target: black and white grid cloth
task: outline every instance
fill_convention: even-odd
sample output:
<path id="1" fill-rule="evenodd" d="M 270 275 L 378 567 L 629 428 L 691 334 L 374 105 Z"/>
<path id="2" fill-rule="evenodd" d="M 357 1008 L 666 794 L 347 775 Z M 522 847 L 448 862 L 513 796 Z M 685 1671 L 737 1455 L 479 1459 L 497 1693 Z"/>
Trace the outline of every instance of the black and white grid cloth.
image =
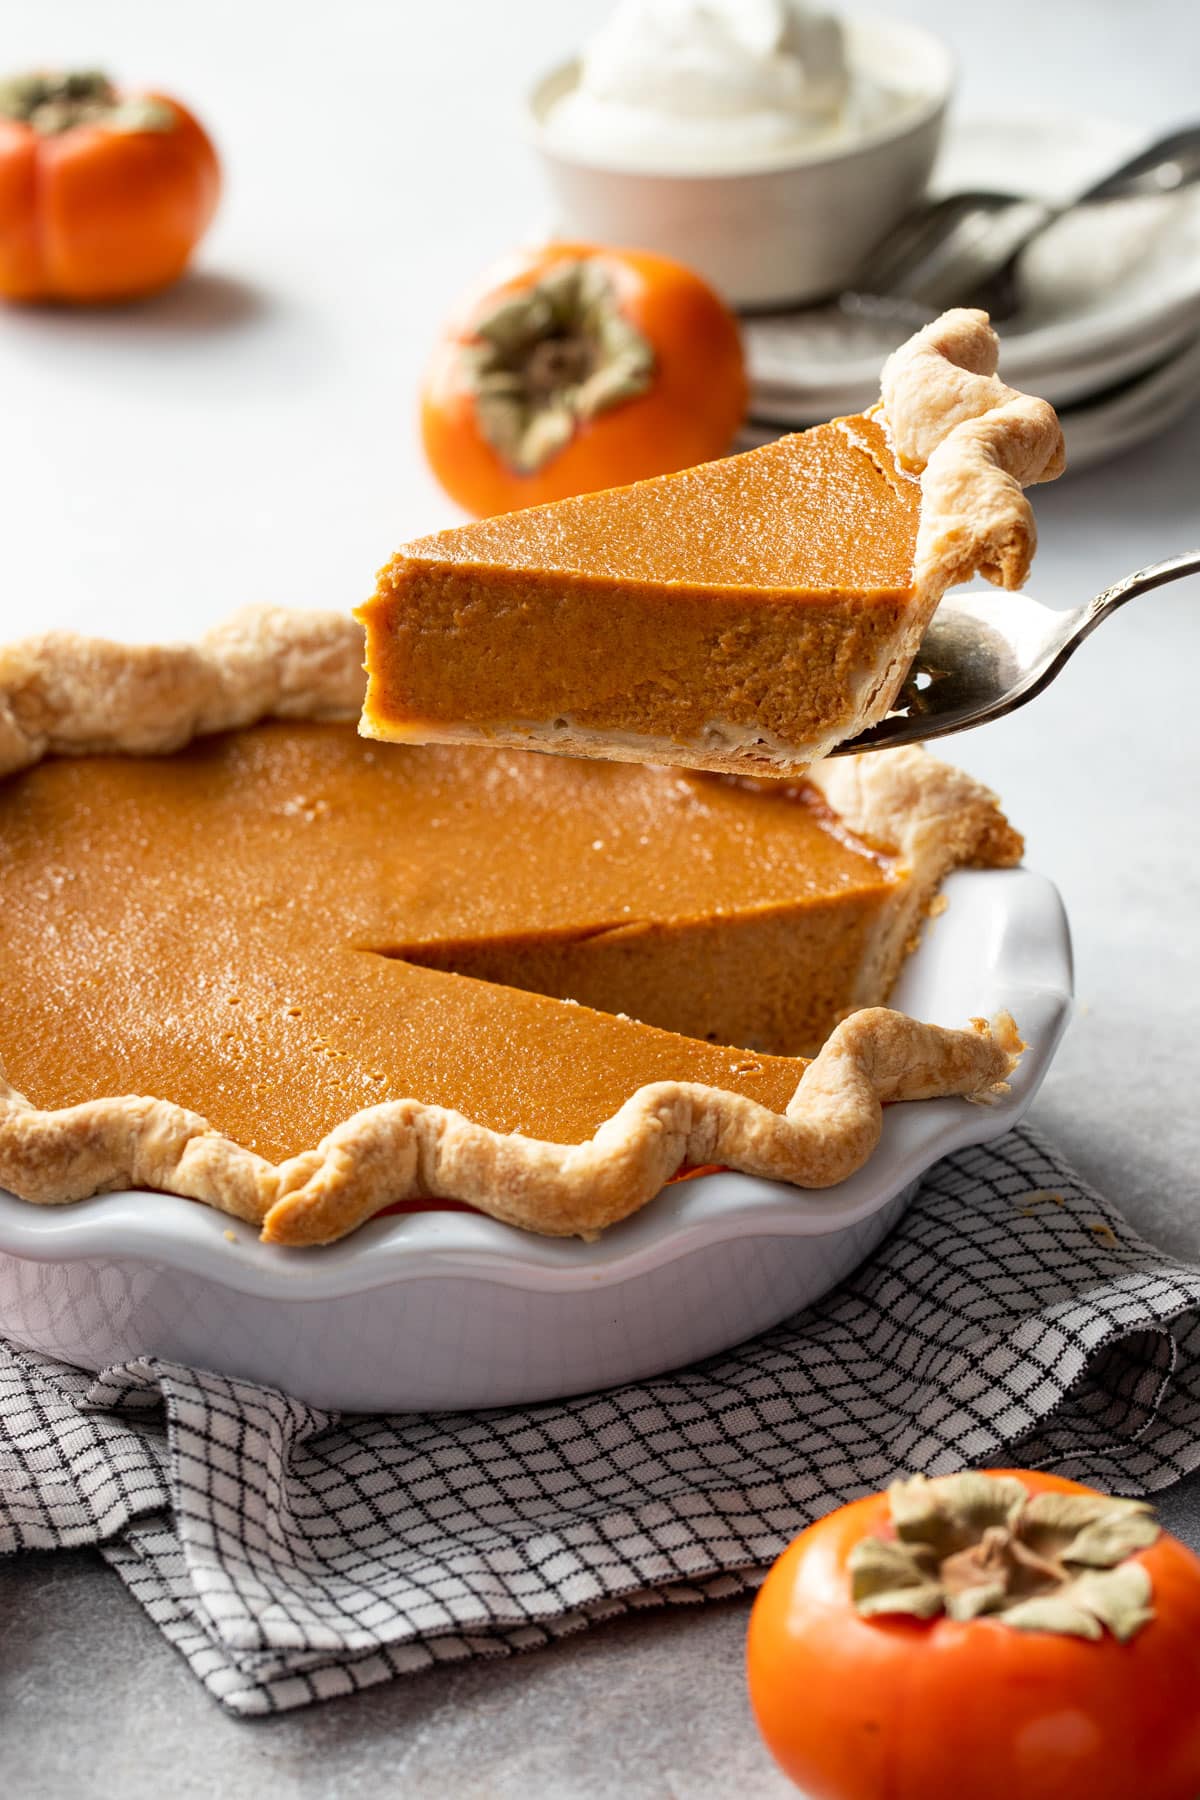
<path id="1" fill-rule="evenodd" d="M 904 1471 L 942 1472 L 1001 1460 L 1043 1466 L 1131 1495 L 1164 1487 L 1200 1462 L 1200 1270 L 1156 1253 L 1028 1131 L 943 1161 L 876 1257 L 823 1302 L 754 1341 L 681 1372 L 599 1395 L 505 1411 L 339 1418 L 252 1384 L 147 1359 L 93 1376 L 0 1344 L 0 1551 L 96 1544 L 212 1694 L 234 1713 L 255 1716 L 342 1694 L 436 1663 L 530 1649 L 629 1609 L 746 1591 L 804 1522 Z"/>

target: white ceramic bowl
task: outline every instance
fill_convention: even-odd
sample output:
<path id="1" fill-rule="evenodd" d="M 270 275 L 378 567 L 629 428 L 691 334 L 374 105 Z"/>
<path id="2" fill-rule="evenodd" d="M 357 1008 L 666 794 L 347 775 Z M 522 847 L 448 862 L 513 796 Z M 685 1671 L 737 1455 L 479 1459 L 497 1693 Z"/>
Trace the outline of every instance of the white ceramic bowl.
<path id="1" fill-rule="evenodd" d="M 891 1106 L 876 1154 L 859 1174 L 833 1189 L 812 1193 L 727 1172 L 676 1185 L 594 1244 L 539 1238 L 478 1215 L 435 1212 L 379 1219 L 335 1245 L 307 1252 L 264 1246 L 251 1229 L 181 1198 L 136 1192 L 114 1194 L 56 1209 L 35 1209 L 0 1190 L 0 1335 L 93 1370 L 148 1354 L 270 1383 L 320 1406 L 364 1411 L 499 1406 L 608 1387 L 675 1368 L 749 1337 L 820 1297 L 872 1251 L 899 1217 L 922 1171 L 948 1151 L 1002 1134 L 1023 1114 L 1047 1069 L 1070 1011 L 1071 961 L 1066 920 L 1055 887 L 1030 871 L 961 871 L 946 882 L 948 909 L 931 924 L 902 977 L 895 1003 L 933 1022 L 961 1025 L 969 1015 L 1010 1008 L 1028 1045 L 1008 1096 L 994 1108 L 950 1100 Z"/>
<path id="2" fill-rule="evenodd" d="M 553 143 L 545 124 L 549 108 L 577 80 L 577 63 L 565 63 L 540 79 L 527 99 L 526 123 L 550 184 L 559 230 L 582 239 L 661 252 L 694 268 L 736 306 L 761 307 L 820 298 L 846 287 L 874 246 L 922 193 L 934 164 L 954 77 L 953 58 L 942 40 L 911 24 L 865 16 L 846 20 L 848 58 L 853 71 L 906 97 L 895 117 L 842 143 L 782 154 L 736 171 L 689 173 L 622 167 L 567 153 Z"/>

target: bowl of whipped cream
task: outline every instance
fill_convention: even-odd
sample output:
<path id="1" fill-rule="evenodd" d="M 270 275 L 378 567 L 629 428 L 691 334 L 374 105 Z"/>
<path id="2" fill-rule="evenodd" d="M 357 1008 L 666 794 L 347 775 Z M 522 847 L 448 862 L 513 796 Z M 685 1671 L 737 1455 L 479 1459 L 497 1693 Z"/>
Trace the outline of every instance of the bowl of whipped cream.
<path id="1" fill-rule="evenodd" d="M 803 0 L 620 0 L 605 24 L 579 55 L 540 78 L 527 98 L 526 121 L 552 189 L 558 230 L 597 242 L 656 250 L 692 266 L 737 307 L 763 307 L 824 298 L 859 277 L 872 249 L 922 193 L 932 169 L 954 80 L 954 60 L 943 41 L 923 29 L 885 17 L 838 17 Z"/>

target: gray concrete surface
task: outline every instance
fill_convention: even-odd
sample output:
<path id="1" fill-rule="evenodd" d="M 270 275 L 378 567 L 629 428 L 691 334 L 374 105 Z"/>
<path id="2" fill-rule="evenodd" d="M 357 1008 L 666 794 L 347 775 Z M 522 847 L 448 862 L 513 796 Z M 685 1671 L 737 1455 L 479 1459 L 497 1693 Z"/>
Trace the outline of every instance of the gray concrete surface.
<path id="1" fill-rule="evenodd" d="M 0 320 L 0 379 L 25 402 L 23 430 L 0 441 L 0 481 L 7 496 L 0 634 L 58 621 L 144 636 L 190 630 L 247 598 L 346 603 L 393 541 L 447 518 L 410 438 L 409 399 L 425 345 L 455 285 L 540 217 L 538 192 L 509 132 L 512 93 L 531 68 L 553 60 L 604 8 L 601 0 L 379 6 L 353 0 L 324 14 L 223 0 L 164 7 L 109 0 L 100 33 L 85 0 L 8 0 L 4 37 L 7 62 L 101 56 L 207 99 L 233 171 L 229 205 L 208 257 L 215 276 L 150 320 Z M 351 1799 L 389 1794 L 567 1800 L 786 1794 L 750 1728 L 740 1680 L 744 1603 L 624 1620 L 528 1658 L 436 1671 L 281 1720 L 237 1725 L 220 1713 L 96 1555 L 75 1553 L 0 1564 L 0 1792 L 17 1800 Z M 1029 840 L 1029 860 L 1060 883 L 1076 930 L 1080 1011 L 1036 1111 L 1037 1121 L 1143 1232 L 1178 1254 L 1200 1258 L 1200 1121 L 1196 1019 L 1200 990 L 1200 758 L 1196 685 L 1200 661 L 1200 582 L 1137 601 L 1090 643 L 1054 690 L 1027 712 L 960 743 L 959 759 L 997 785 Z M 1057 103 L 1159 126 L 1193 114 L 1198 28 L 1191 0 L 1152 0 L 1135 8 L 1016 0 L 1000 13 L 945 0 L 891 6 L 951 32 L 963 53 L 964 105 L 978 112 Z M 1038 495 L 1042 543 L 1033 591 L 1056 604 L 1074 603 L 1140 563 L 1200 541 L 1200 416 L 1151 448 Z M 320 173 L 328 158 L 298 142 L 313 104 L 332 111 L 360 167 L 349 189 Z M 1200 1481 L 1165 1497 L 1167 1521 L 1200 1546 Z M 286 130 L 264 133 L 257 108 L 265 65 Z M 290 156 L 312 180 L 304 195 L 283 187 Z"/>

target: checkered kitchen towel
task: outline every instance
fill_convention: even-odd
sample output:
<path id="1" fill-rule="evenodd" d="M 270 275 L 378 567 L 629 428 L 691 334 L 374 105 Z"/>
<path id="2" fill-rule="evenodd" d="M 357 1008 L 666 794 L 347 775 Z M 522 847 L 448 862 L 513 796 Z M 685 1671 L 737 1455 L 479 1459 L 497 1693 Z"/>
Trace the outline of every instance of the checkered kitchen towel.
<path id="1" fill-rule="evenodd" d="M 96 1544 L 216 1698 L 238 1715 L 264 1714 L 344 1693 L 438 1662 L 531 1649 L 627 1609 L 745 1591 L 803 1523 L 902 1471 L 942 1472 L 1001 1459 L 1045 1466 L 1131 1494 L 1163 1487 L 1200 1462 L 1200 1271 L 1155 1252 L 1033 1136 L 1025 1131 L 943 1161 L 877 1257 L 823 1302 L 760 1338 L 683 1372 L 599 1395 L 501 1412 L 337 1418 L 255 1385 L 148 1359 L 91 1376 L 0 1345 L 0 1550 Z"/>

